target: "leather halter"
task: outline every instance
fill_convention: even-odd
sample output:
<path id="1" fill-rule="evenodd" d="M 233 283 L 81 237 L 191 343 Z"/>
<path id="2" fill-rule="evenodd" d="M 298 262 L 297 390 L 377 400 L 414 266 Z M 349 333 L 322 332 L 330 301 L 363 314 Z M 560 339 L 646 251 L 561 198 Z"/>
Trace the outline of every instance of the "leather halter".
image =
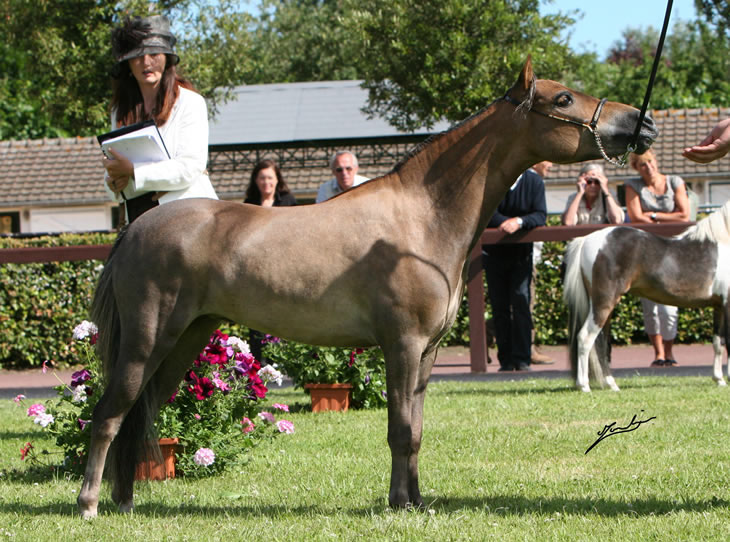
<path id="1" fill-rule="evenodd" d="M 608 156 L 605 151 L 599 134 L 596 128 L 603 108 L 608 99 L 602 98 L 599 102 L 589 123 L 588 122 L 560 116 L 530 108 L 529 111 L 542 115 L 546 117 L 568 123 L 574 124 L 585 128 L 591 132 L 596 142 L 598 148 L 603 158 L 610 163 L 619 167 L 624 167 L 628 157 L 628 151 L 621 159 L 614 159 Z M 522 103 L 506 94 L 502 99 L 517 107 Z"/>

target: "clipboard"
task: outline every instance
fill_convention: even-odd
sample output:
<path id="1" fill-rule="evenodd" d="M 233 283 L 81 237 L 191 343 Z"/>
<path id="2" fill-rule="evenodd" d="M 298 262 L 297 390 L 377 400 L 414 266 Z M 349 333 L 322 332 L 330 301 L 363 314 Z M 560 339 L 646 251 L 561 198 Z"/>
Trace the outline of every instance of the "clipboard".
<path id="1" fill-rule="evenodd" d="M 109 158 L 114 158 L 109 151 L 110 147 L 135 164 L 169 160 L 170 156 L 154 120 L 150 120 L 130 125 L 97 136 L 97 140 L 101 146 L 102 152 Z"/>

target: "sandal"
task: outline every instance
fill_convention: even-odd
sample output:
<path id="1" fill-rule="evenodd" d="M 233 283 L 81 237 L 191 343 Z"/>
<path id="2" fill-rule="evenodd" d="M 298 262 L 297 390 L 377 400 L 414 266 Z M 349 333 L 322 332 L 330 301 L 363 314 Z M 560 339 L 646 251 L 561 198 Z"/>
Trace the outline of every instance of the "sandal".
<path id="1" fill-rule="evenodd" d="M 676 360 L 672 359 L 666 359 L 664 362 L 664 366 L 670 367 L 679 365 L 678 364 L 678 362 Z"/>
<path id="2" fill-rule="evenodd" d="M 655 359 L 651 364 L 651 366 L 656 367 L 661 367 L 665 366 L 666 362 L 665 360 L 661 359 Z"/>

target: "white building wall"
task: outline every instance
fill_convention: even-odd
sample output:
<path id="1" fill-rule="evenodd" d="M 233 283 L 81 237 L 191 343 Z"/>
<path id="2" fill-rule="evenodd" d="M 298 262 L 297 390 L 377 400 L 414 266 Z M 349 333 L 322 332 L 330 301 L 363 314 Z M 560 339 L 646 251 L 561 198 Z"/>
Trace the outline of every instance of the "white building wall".
<path id="1" fill-rule="evenodd" d="M 34 208 L 30 210 L 28 219 L 21 228 L 22 233 L 36 233 L 77 232 L 101 230 L 112 230 L 111 209 L 106 206 L 94 206 L 91 207 Z"/>

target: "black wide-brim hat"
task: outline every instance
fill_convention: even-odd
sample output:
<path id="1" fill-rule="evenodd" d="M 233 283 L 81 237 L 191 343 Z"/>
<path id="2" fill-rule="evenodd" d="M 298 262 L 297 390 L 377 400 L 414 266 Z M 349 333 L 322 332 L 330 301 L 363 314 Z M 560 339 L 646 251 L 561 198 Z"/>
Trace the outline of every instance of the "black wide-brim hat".
<path id="1" fill-rule="evenodd" d="M 158 16 L 127 18 L 122 26 L 114 29 L 111 36 L 113 54 L 117 62 L 113 71 L 119 71 L 121 64 L 131 59 L 148 54 L 157 54 L 162 53 L 170 56 L 174 65 L 180 61 L 173 48 L 177 40 L 170 30 L 170 23 L 166 17 L 158 15 Z"/>

